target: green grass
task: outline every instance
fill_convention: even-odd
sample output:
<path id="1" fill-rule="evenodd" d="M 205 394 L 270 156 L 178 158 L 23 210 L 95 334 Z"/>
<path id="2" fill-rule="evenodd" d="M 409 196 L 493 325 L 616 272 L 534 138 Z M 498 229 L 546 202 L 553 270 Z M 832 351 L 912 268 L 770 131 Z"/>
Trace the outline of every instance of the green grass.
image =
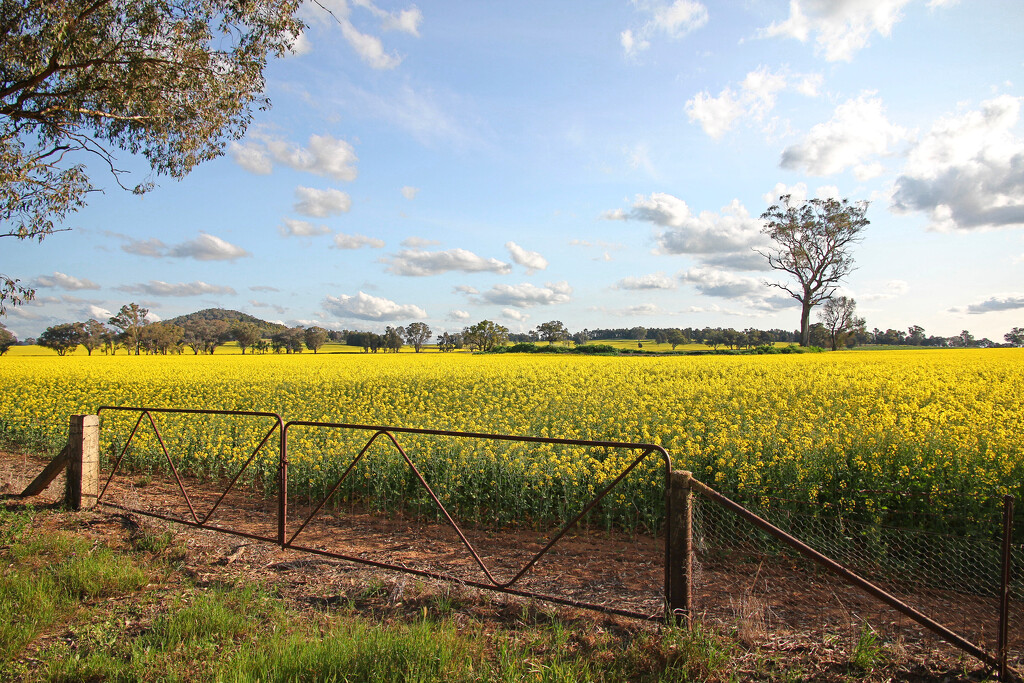
<path id="1" fill-rule="evenodd" d="M 532 604 L 488 602 L 450 585 L 439 589 L 416 581 L 395 604 L 391 588 L 379 580 L 352 585 L 337 599 L 316 608 L 305 602 L 290 603 L 271 585 L 227 575 L 209 580 L 212 565 L 199 572 L 208 578 L 200 585 L 179 567 L 184 544 L 168 531 L 126 524 L 114 550 L 76 533 L 88 526 L 72 513 L 0 509 L 0 532 L 11 540 L 0 552 L 0 681 L 109 681 L 252 682 L 377 681 L 383 682 L 474 681 L 520 682 L 631 681 L 651 682 L 748 680 L 736 671 L 755 671 L 757 680 L 800 680 L 805 662 L 793 662 L 743 646 L 736 637 L 697 624 L 691 629 L 664 627 L 658 631 L 562 613 Z M 849 673 L 829 680 L 882 680 L 891 675 L 887 645 L 867 625 L 842 665 Z M 92 521 L 115 528 L 116 517 L 96 517 Z"/>
<path id="2" fill-rule="evenodd" d="M 390 589 L 379 582 L 370 582 L 335 610 L 296 612 L 271 588 L 255 583 L 199 586 L 175 569 L 181 549 L 172 533 L 126 525 L 123 550 L 115 551 L 73 533 L 80 527 L 72 514 L 11 508 L 0 511 L 0 532 L 8 542 L 0 551 L 0 615 L 0 680 L 40 681 L 556 681 L 615 680 L 662 681 L 690 680 L 721 665 L 723 651 L 710 636 L 669 629 L 662 635 L 642 631 L 618 635 L 598 629 L 597 635 L 528 605 L 513 613 L 507 630 L 466 615 L 466 607 L 475 604 L 452 589 L 424 593 L 421 583 L 406 596 L 409 607 L 381 616 Z M 369 613 L 357 611 L 355 604 L 376 603 Z M 72 530 L 51 528 L 58 518 Z"/>
<path id="3" fill-rule="evenodd" d="M 0 576 L 0 613 L 7 616 L 0 620 L 0 661 L 9 660 L 59 618 L 62 613 L 86 601 L 135 591 L 145 586 L 148 580 L 147 573 L 129 559 L 102 547 L 94 547 L 86 540 L 63 533 L 43 535 L 35 535 L 28 539 L 15 541 L 8 549 L 6 559 L 13 562 Z M 9 536 L 9 512 L 3 520 L 4 535 Z"/>

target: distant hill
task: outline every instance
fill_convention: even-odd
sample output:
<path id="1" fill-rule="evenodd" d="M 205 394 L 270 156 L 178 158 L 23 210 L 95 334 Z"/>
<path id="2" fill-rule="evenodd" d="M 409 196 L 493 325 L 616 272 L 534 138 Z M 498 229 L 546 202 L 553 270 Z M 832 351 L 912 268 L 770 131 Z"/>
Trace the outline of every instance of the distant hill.
<path id="1" fill-rule="evenodd" d="M 176 317 L 165 322 L 183 327 L 187 327 L 191 324 L 202 321 L 222 320 L 231 323 L 237 321 L 254 323 L 259 327 L 263 336 L 267 337 L 287 329 L 285 325 L 269 322 L 248 314 L 235 310 L 216 308 L 209 308 L 186 315 Z"/>

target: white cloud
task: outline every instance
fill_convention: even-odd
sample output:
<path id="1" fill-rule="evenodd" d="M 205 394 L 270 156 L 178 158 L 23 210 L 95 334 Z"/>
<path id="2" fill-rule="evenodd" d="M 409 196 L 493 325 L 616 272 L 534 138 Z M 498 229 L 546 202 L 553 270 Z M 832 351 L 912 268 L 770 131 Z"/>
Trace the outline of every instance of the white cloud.
<path id="1" fill-rule="evenodd" d="M 588 308 L 589 311 L 598 312 L 614 316 L 621 317 L 649 316 L 658 315 L 673 315 L 669 312 L 663 311 L 656 305 L 652 303 L 642 303 L 622 308 L 612 308 L 601 306 L 593 306 Z"/>
<path id="2" fill-rule="evenodd" d="M 721 269 L 710 267 L 698 267 L 686 271 L 680 275 L 680 280 L 686 283 L 691 284 L 703 295 L 727 298 L 743 298 L 756 297 L 765 293 L 765 285 L 759 280 L 753 277 L 741 276 Z"/>
<path id="3" fill-rule="evenodd" d="M 279 315 L 285 315 L 288 310 L 286 307 L 266 302 L 262 302 L 255 300 L 248 300 L 251 307 L 258 308 L 265 308 L 273 310 Z M 309 324 L 317 324 L 316 322 L 312 322 Z"/>
<path id="4" fill-rule="evenodd" d="M 374 69 L 385 70 L 393 69 L 401 64 L 402 58 L 395 54 L 386 52 L 380 37 L 360 32 L 349 20 L 340 20 L 342 34 L 345 39 L 362 60 Z"/>
<path id="5" fill-rule="evenodd" d="M 386 30 L 397 30 L 418 37 L 419 33 L 418 29 L 423 17 L 421 11 L 414 6 L 411 9 L 403 10 L 396 15 L 390 14 L 382 26 Z"/>
<path id="6" fill-rule="evenodd" d="M 305 221 L 287 218 L 283 218 L 281 227 L 279 225 L 279 232 L 284 236 L 297 236 L 304 237 L 322 235 L 330 233 L 330 228 L 322 224 L 318 225 Z"/>
<path id="7" fill-rule="evenodd" d="M 785 70 L 773 72 L 763 65 L 756 70 L 749 72 L 736 90 L 731 87 L 725 87 L 717 97 L 712 97 L 708 91 L 703 91 L 687 101 L 685 108 L 690 121 L 699 123 L 706 134 L 715 139 L 719 139 L 734 126 L 737 120 L 745 118 L 755 122 L 764 123 L 774 109 L 777 95 L 785 90 L 791 90 L 806 96 L 816 96 L 822 79 L 821 75 L 790 74 Z"/>
<path id="8" fill-rule="evenodd" d="M 26 305 L 13 306 L 8 308 L 5 314 L 10 317 L 26 320 L 39 320 L 43 318 L 40 314 L 32 312 L 25 307 L 32 304 L 26 302 Z M 23 334 L 20 336 L 28 336 Z"/>
<path id="9" fill-rule="evenodd" d="M 507 263 L 491 258 L 483 258 L 465 249 L 458 248 L 448 250 L 431 252 L 418 249 L 405 249 L 386 262 L 390 264 L 389 271 L 395 274 L 406 276 L 425 276 L 436 275 L 451 271 L 470 273 L 475 272 L 490 272 L 504 274 L 511 272 L 511 266 Z"/>
<path id="10" fill-rule="evenodd" d="M 417 195 L 420 191 L 420 188 L 409 186 L 403 186 L 401 189 L 401 193 L 404 198 L 411 201 L 415 199 Z"/>
<path id="11" fill-rule="evenodd" d="M 809 74 L 796 77 L 798 78 L 794 87 L 797 92 L 808 97 L 816 97 L 820 94 L 820 89 L 824 81 L 822 74 Z"/>
<path id="12" fill-rule="evenodd" d="M 763 200 L 769 205 L 777 203 L 783 195 L 790 195 L 795 204 L 802 204 L 807 198 L 807 185 L 803 182 L 790 186 L 778 181 L 771 191 L 762 195 Z"/>
<path id="13" fill-rule="evenodd" d="M 508 250 L 513 261 L 517 264 L 527 268 L 528 275 L 540 270 L 545 270 L 549 264 L 548 262 L 540 253 L 526 250 L 514 242 L 509 240 L 504 246 Z"/>
<path id="14" fill-rule="evenodd" d="M 382 240 L 358 234 L 351 235 L 343 233 L 340 233 L 334 236 L 334 247 L 338 249 L 347 250 L 357 249 L 365 247 L 374 248 L 383 248 L 386 243 Z"/>
<path id="15" fill-rule="evenodd" d="M 679 38 L 696 29 L 706 24 L 708 20 L 708 13 L 706 8 L 702 3 L 691 0 L 676 0 L 671 5 L 642 3 L 653 11 L 653 23 L 656 28 L 673 38 Z"/>
<path id="16" fill-rule="evenodd" d="M 201 233 L 197 239 L 170 247 L 167 251 L 166 256 L 178 258 L 191 258 L 202 261 L 209 261 L 234 260 L 239 258 L 251 256 L 249 252 L 218 237 L 205 233 Z"/>
<path id="17" fill-rule="evenodd" d="M 745 108 L 733 90 L 727 88 L 722 91 L 718 97 L 712 97 L 707 91 L 699 93 L 687 101 L 685 108 L 690 121 L 699 123 L 707 135 L 715 139 L 720 139 L 726 132 L 732 128 L 734 122 L 745 113 Z"/>
<path id="18" fill-rule="evenodd" d="M 257 131 L 244 143 L 231 142 L 230 152 L 235 161 L 245 169 L 258 174 L 267 174 L 271 172 L 275 163 L 300 171 L 307 172 L 341 181 L 353 181 L 357 176 L 356 164 L 358 160 L 352 144 L 329 135 L 311 135 L 307 147 L 301 147 L 276 137 Z"/>
<path id="19" fill-rule="evenodd" d="M 453 292 L 460 293 L 471 295 L 479 294 L 479 290 L 471 286 L 467 285 L 458 285 L 453 288 Z"/>
<path id="20" fill-rule="evenodd" d="M 1024 139 L 1014 133 L 1020 117 L 1022 97 L 1001 96 L 982 103 L 980 109 L 940 119 L 910 151 L 905 168 L 896 181 L 891 207 L 898 212 L 922 211 L 930 215 L 931 229 L 941 231 L 963 231 L 1024 225 Z"/>
<path id="21" fill-rule="evenodd" d="M 528 313 L 511 308 L 502 308 L 502 313 L 506 318 L 520 322 L 524 322 L 531 317 Z"/>
<path id="22" fill-rule="evenodd" d="M 1018 293 L 1006 293 L 992 296 L 982 301 L 970 304 L 965 309 L 957 308 L 949 309 L 953 312 L 965 312 L 969 314 L 980 314 L 1003 311 L 1024 309 L 1024 294 Z"/>
<path id="23" fill-rule="evenodd" d="M 86 310 L 88 317 L 104 322 L 110 319 L 108 318 L 114 317 L 114 313 L 109 310 L 96 305 L 89 305 Z"/>
<path id="24" fill-rule="evenodd" d="M 686 310 L 687 313 L 698 314 L 704 314 L 708 313 L 725 315 L 738 317 L 741 316 L 749 316 L 747 312 L 731 309 L 724 308 L 715 304 L 704 306 L 689 306 Z"/>
<path id="25" fill-rule="evenodd" d="M 146 240 L 137 240 L 127 237 L 122 237 L 127 242 L 121 246 L 121 249 L 127 253 L 158 258 L 166 255 L 167 245 L 157 238 L 150 238 Z"/>
<path id="26" fill-rule="evenodd" d="M 643 303 L 629 307 L 621 312 L 623 315 L 632 316 L 639 316 L 654 315 L 660 313 L 659 307 L 652 303 Z"/>
<path id="27" fill-rule="evenodd" d="M 892 146 L 908 137 L 906 129 L 887 122 L 882 101 L 871 93 L 863 93 L 855 100 L 850 100 L 838 106 L 829 121 L 815 125 L 801 143 L 788 147 L 782 154 L 781 167 L 792 170 L 803 170 L 812 175 L 831 175 L 853 167 L 857 175 L 866 178 L 873 177 L 881 172 L 877 163 L 869 163 L 868 159 L 873 156 L 888 154 Z"/>
<path id="28" fill-rule="evenodd" d="M 264 149 L 261 147 L 251 143 L 244 143 L 232 142 L 230 146 L 230 152 L 232 157 L 239 166 L 253 174 L 262 175 L 267 175 L 271 173 L 273 169 L 273 162 Z"/>
<path id="29" fill-rule="evenodd" d="M 456 309 L 452 309 L 448 315 L 448 319 L 452 321 L 461 322 L 470 319 L 471 315 L 469 312 L 462 310 Z"/>
<path id="30" fill-rule="evenodd" d="M 63 273 L 55 271 L 52 276 L 40 276 L 35 279 L 35 287 L 46 288 L 58 288 L 68 290 L 95 290 L 100 289 L 100 285 L 88 279 L 82 278 L 77 278 Z"/>
<path id="31" fill-rule="evenodd" d="M 808 189 L 806 184 L 801 182 L 791 186 L 779 181 L 770 192 L 761 195 L 766 204 L 774 204 L 778 203 L 781 197 L 786 195 L 790 195 L 794 204 L 802 204 L 808 199 Z M 839 188 L 834 185 L 824 185 L 818 187 L 815 191 L 815 197 L 821 199 L 841 199 L 841 194 Z"/>
<path id="32" fill-rule="evenodd" d="M 251 256 L 249 252 L 218 237 L 203 232 L 194 240 L 170 246 L 155 238 L 144 240 L 137 240 L 121 235 L 110 233 L 127 242 L 120 247 L 127 253 L 156 258 L 168 257 L 179 258 L 191 258 L 202 261 L 234 260 L 239 258 Z"/>
<path id="33" fill-rule="evenodd" d="M 427 317 L 426 311 L 418 306 L 409 304 L 402 305 L 381 297 L 376 297 L 360 291 L 356 296 L 342 295 L 337 297 L 329 296 L 323 301 L 324 308 L 332 314 L 340 318 L 352 318 L 373 321 L 396 321 Z"/>
<path id="34" fill-rule="evenodd" d="M 620 43 L 624 51 L 628 55 L 632 55 L 640 51 L 647 50 L 650 46 L 650 42 L 645 39 L 638 39 L 631 29 L 626 29 L 620 33 Z"/>
<path id="35" fill-rule="evenodd" d="M 496 285 L 481 295 L 481 301 L 492 304 L 520 308 L 527 308 L 540 305 L 551 305 L 569 302 L 573 290 L 566 281 L 548 283 L 542 288 L 529 283 L 524 283 L 517 285 L 508 285 L 502 284 Z"/>
<path id="36" fill-rule="evenodd" d="M 790 37 L 805 42 L 814 34 L 816 54 L 822 54 L 829 61 L 850 61 L 856 52 L 868 46 L 872 34 L 877 33 L 888 38 L 896 23 L 902 18 L 901 9 L 911 0 L 789 0 L 789 16 L 785 21 L 773 23 L 759 32 L 762 37 Z"/>
<path id="37" fill-rule="evenodd" d="M 874 163 L 861 164 L 854 167 L 854 174 L 857 180 L 861 182 L 865 182 L 874 178 L 881 176 L 885 171 L 885 167 L 879 162 L 872 162 Z"/>
<path id="38" fill-rule="evenodd" d="M 351 209 L 351 198 L 344 192 L 330 188 L 324 190 L 300 186 L 295 189 L 297 200 L 293 207 L 299 214 L 315 217 L 324 217 L 346 213 Z"/>
<path id="39" fill-rule="evenodd" d="M 345 40 L 365 63 L 376 69 L 393 69 L 402 63 L 401 55 L 386 52 L 381 40 L 378 36 L 363 32 L 356 28 L 352 19 L 352 10 L 344 0 L 324 0 L 315 4 L 319 7 L 311 7 L 308 3 L 304 3 L 300 11 L 303 18 L 310 22 L 338 26 Z M 352 5 L 367 10 L 380 21 L 380 31 L 398 31 L 414 36 L 419 36 L 419 27 L 423 18 L 421 11 L 416 6 L 396 12 L 391 12 L 381 9 L 368 0 L 352 0 Z"/>
<path id="40" fill-rule="evenodd" d="M 627 29 L 620 34 L 620 43 L 627 55 L 631 56 L 650 47 L 650 39 L 656 35 L 663 34 L 673 39 L 678 39 L 703 26 L 708 22 L 708 12 L 703 4 L 694 0 L 676 0 L 670 4 L 653 0 L 634 0 L 635 9 L 647 18 L 645 22 L 635 30 Z"/>
<path id="41" fill-rule="evenodd" d="M 236 294 L 235 290 L 228 286 L 221 286 L 213 285 L 200 281 L 196 281 L 189 283 L 169 283 L 157 280 L 152 280 L 147 283 L 143 283 L 118 287 L 119 291 L 157 296 L 189 297 L 210 294 Z"/>
<path id="42" fill-rule="evenodd" d="M 401 246 L 409 248 L 420 248 L 428 246 L 435 246 L 441 244 L 441 241 L 417 237 L 418 236 L 411 236 L 401 241 Z"/>
<path id="43" fill-rule="evenodd" d="M 639 276 L 629 276 L 618 281 L 613 288 L 624 290 L 671 290 L 676 288 L 676 283 L 669 277 L 662 272 Z"/>
<path id="44" fill-rule="evenodd" d="M 352 0 L 352 4 L 370 11 L 375 17 L 381 20 L 381 29 L 387 31 L 394 30 L 406 33 L 413 36 L 419 37 L 419 26 L 423 18 L 420 10 L 415 5 L 408 9 L 397 12 L 389 12 L 378 7 L 370 0 Z"/>
<path id="45" fill-rule="evenodd" d="M 720 213 L 705 211 L 695 215 L 683 200 L 666 193 L 653 193 L 648 197 L 638 196 L 628 212 L 618 209 L 606 213 L 603 217 L 614 220 L 637 220 L 651 223 L 660 229 L 656 237 L 661 254 L 717 255 L 720 261 L 733 259 L 749 263 L 750 249 L 763 243 L 760 220 L 750 216 L 745 207 L 736 200 L 721 209 Z"/>
<path id="46" fill-rule="evenodd" d="M 297 57 L 307 54 L 312 51 L 313 46 L 305 31 L 300 33 L 291 47 L 289 56 L 293 56 Z"/>

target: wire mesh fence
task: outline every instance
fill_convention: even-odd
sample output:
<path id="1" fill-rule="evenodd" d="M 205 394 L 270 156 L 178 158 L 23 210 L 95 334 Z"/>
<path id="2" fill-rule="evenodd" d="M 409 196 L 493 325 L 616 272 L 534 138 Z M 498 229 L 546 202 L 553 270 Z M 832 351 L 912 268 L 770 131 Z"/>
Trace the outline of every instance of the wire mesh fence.
<path id="1" fill-rule="evenodd" d="M 750 511 L 856 573 L 912 607 L 964 636 L 991 653 L 998 649 L 1002 561 L 1002 517 L 993 513 L 990 519 L 965 519 L 956 513 L 956 500 L 945 500 L 940 514 L 922 507 L 920 513 L 908 514 L 905 509 L 876 510 L 870 515 L 844 515 L 786 497 L 762 496 L 742 503 Z M 820 632 L 822 637 L 856 636 L 868 627 L 894 643 L 909 647 L 919 643 L 934 646 L 934 637 L 914 621 L 836 577 L 711 499 L 696 495 L 693 508 L 694 588 L 695 612 L 700 618 L 723 624 L 752 639 L 785 638 L 788 633 Z M 1017 667 L 1024 663 L 1024 623 L 1014 619 L 1024 599 L 1024 548 L 1018 533 L 1012 544 L 1011 616 L 1008 637 L 1008 664 Z M 941 528 L 962 530 L 958 533 L 934 531 Z"/>

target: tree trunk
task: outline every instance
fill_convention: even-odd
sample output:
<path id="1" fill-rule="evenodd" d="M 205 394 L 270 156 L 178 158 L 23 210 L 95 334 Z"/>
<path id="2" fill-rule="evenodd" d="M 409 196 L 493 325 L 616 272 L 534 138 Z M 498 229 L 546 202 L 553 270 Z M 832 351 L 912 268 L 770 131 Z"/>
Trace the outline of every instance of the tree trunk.
<path id="1" fill-rule="evenodd" d="M 812 305 L 809 300 L 809 297 L 805 297 L 801 302 L 802 306 L 801 323 L 800 346 L 805 347 L 810 345 L 809 335 L 810 337 L 809 321 Z"/>

